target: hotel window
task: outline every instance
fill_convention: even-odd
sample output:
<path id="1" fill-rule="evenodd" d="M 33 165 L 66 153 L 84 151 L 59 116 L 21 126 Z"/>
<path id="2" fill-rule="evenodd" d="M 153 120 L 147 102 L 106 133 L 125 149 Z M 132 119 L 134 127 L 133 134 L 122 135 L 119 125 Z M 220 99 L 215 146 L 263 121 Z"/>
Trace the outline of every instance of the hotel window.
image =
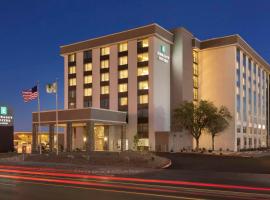
<path id="1" fill-rule="evenodd" d="M 137 125 L 138 135 L 139 133 L 140 137 L 144 138 L 145 137 L 149 137 L 147 136 L 148 130 L 148 123 L 141 123 Z"/>
<path id="2" fill-rule="evenodd" d="M 122 106 L 126 106 L 128 103 L 128 98 L 126 97 L 121 97 L 119 101 L 119 104 Z"/>
<path id="3" fill-rule="evenodd" d="M 109 81 L 109 73 L 101 73 L 101 81 Z"/>
<path id="4" fill-rule="evenodd" d="M 198 89 L 194 88 L 193 89 L 193 98 L 196 102 L 198 99 Z"/>
<path id="5" fill-rule="evenodd" d="M 110 54 L 110 47 L 105 47 L 101 48 L 101 56 L 108 55 Z"/>
<path id="6" fill-rule="evenodd" d="M 119 52 L 123 52 L 128 50 L 128 43 L 126 42 L 124 43 L 120 43 L 118 47 Z"/>
<path id="7" fill-rule="evenodd" d="M 71 54 L 69 55 L 68 56 L 68 62 L 75 62 L 75 54 Z"/>
<path id="8" fill-rule="evenodd" d="M 121 56 L 123 57 L 119 57 L 119 65 L 127 65 L 128 63 L 128 57 L 126 56 Z"/>
<path id="9" fill-rule="evenodd" d="M 120 70 L 119 73 L 119 79 L 123 79 L 128 78 L 128 70 Z"/>
<path id="10" fill-rule="evenodd" d="M 149 75 L 149 69 L 146 65 L 146 67 L 139 67 L 138 70 L 138 76 L 142 76 Z"/>
<path id="11" fill-rule="evenodd" d="M 108 109 L 109 107 L 109 98 L 104 98 L 100 100 L 100 107 L 104 109 Z"/>
<path id="12" fill-rule="evenodd" d="M 92 71 L 92 63 L 87 63 L 85 64 L 84 65 L 84 71 Z"/>
<path id="13" fill-rule="evenodd" d="M 85 109 L 87 107 L 92 107 L 92 101 L 88 99 L 86 100 L 84 100 L 84 105 Z"/>
<path id="14" fill-rule="evenodd" d="M 193 75 L 198 76 L 198 64 L 194 63 L 193 64 Z"/>
<path id="15" fill-rule="evenodd" d="M 118 88 L 119 90 L 119 92 L 127 92 L 128 90 L 128 84 L 126 83 L 122 83 L 124 84 L 119 84 Z"/>
<path id="16" fill-rule="evenodd" d="M 76 86 L 76 78 L 72 78 L 70 79 L 69 80 L 69 86 Z"/>
<path id="17" fill-rule="evenodd" d="M 149 81 L 140 81 L 139 84 L 139 88 L 138 86 L 139 90 L 145 90 L 149 89 L 148 82 Z"/>
<path id="18" fill-rule="evenodd" d="M 76 90 L 69 90 L 68 94 L 69 96 L 69 98 L 74 98 L 72 99 L 76 98 Z"/>
<path id="19" fill-rule="evenodd" d="M 240 49 L 237 49 L 237 62 L 240 63 Z"/>
<path id="20" fill-rule="evenodd" d="M 109 86 L 102 86 L 101 89 L 101 94 L 109 94 Z"/>
<path id="21" fill-rule="evenodd" d="M 109 68 L 109 60 L 102 60 L 101 63 L 101 67 L 102 69 L 107 68 Z"/>
<path id="22" fill-rule="evenodd" d="M 149 60 L 148 52 L 144 53 L 142 53 L 138 54 L 138 55 L 137 59 L 138 57 L 138 62 L 144 62 Z"/>
<path id="23" fill-rule="evenodd" d="M 198 100 L 198 91 L 199 83 L 198 78 L 199 74 L 198 67 L 198 52 L 194 50 L 193 51 L 193 100 L 196 101 Z"/>
<path id="24" fill-rule="evenodd" d="M 92 76 L 90 75 L 88 75 L 84 77 L 84 84 L 88 84 L 92 83 Z"/>
<path id="25" fill-rule="evenodd" d="M 148 102 L 148 95 L 140 95 L 139 98 L 139 104 L 147 104 Z"/>
<path id="26" fill-rule="evenodd" d="M 85 88 L 84 91 L 84 96 L 92 96 L 92 88 Z"/>
<path id="27" fill-rule="evenodd" d="M 85 60 L 89 60 L 92 59 L 92 51 L 90 50 L 88 51 L 84 51 L 84 58 Z"/>
<path id="28" fill-rule="evenodd" d="M 194 63 L 198 63 L 198 52 L 197 51 L 193 51 L 193 61 Z"/>
<path id="29" fill-rule="evenodd" d="M 139 40 L 138 41 L 138 47 L 140 48 L 144 48 L 149 46 L 149 42 L 148 38 L 143 39 Z"/>
<path id="30" fill-rule="evenodd" d="M 71 66 L 70 68 L 69 66 L 69 74 L 75 74 L 76 72 L 76 67 L 75 66 Z"/>
<path id="31" fill-rule="evenodd" d="M 76 108 L 75 102 L 69 102 L 69 109 Z"/>
<path id="32" fill-rule="evenodd" d="M 196 88 L 198 88 L 198 77 L 197 76 L 193 76 L 193 86 Z"/>
<path id="33" fill-rule="evenodd" d="M 145 110 L 145 108 L 143 109 L 139 109 L 137 113 L 138 118 L 148 118 L 149 115 L 147 107 Z"/>

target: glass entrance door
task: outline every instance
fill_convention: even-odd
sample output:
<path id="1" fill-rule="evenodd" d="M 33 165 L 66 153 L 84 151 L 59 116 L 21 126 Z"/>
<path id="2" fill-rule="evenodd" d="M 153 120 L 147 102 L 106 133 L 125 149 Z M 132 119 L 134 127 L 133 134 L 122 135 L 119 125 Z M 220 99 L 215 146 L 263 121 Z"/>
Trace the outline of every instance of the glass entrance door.
<path id="1" fill-rule="evenodd" d="M 95 141 L 95 151 L 103 151 L 104 149 L 104 138 L 105 134 L 104 130 L 104 126 L 96 126 L 94 127 Z"/>

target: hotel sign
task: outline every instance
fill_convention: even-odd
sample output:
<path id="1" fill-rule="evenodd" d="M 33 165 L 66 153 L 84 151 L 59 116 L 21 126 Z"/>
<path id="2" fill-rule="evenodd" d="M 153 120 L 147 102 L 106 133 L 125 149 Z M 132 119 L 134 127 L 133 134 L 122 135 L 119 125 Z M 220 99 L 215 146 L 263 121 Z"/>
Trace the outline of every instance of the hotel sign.
<path id="1" fill-rule="evenodd" d="M 13 116 L 12 112 L 10 108 L 6 106 L 0 106 L 0 126 L 13 126 Z"/>
<path id="2" fill-rule="evenodd" d="M 162 45 L 160 45 L 160 49 L 157 53 L 158 59 L 159 60 L 165 63 L 169 63 L 169 61 L 170 57 L 167 55 L 166 54 L 166 46 Z"/>

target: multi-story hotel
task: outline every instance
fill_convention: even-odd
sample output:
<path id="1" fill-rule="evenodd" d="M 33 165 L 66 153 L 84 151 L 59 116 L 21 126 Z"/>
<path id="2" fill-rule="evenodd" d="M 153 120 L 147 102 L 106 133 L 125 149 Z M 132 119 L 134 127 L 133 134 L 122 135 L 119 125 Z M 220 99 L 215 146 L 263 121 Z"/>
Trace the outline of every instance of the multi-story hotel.
<path id="1" fill-rule="evenodd" d="M 172 112 L 182 101 L 192 101 L 196 102 L 201 99 L 211 101 L 218 106 L 224 105 L 229 109 L 233 116 L 230 127 L 216 137 L 216 147 L 235 151 L 244 148 L 254 148 L 266 146 L 268 131 L 268 92 L 270 65 L 238 35 L 233 35 L 201 41 L 184 28 L 178 28 L 168 31 L 155 23 L 145 26 L 63 46 L 61 46 L 61 54 L 64 59 L 64 110 L 59 111 L 59 123 L 66 128 L 66 150 L 70 151 L 74 149 L 107 150 L 134 149 L 134 135 L 140 138 L 139 145 L 154 151 L 178 151 L 184 148 L 193 148 L 194 144 L 193 138 L 185 131 L 177 132 L 172 129 Z M 55 121 L 55 111 L 41 112 L 41 125 L 50 125 L 51 135 Z M 200 139 L 200 147 L 211 148 L 211 137 L 205 132 Z M 33 113 L 33 125 L 34 141 L 36 137 L 37 113 Z M 37 144 L 33 142 L 33 149 Z"/>

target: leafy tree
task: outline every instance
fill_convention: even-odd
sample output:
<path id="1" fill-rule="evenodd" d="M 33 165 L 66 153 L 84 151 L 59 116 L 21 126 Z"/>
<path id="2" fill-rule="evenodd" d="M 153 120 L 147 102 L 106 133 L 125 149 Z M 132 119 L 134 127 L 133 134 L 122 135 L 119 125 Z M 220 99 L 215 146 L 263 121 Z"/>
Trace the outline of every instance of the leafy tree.
<path id="1" fill-rule="evenodd" d="M 232 118 L 232 117 L 229 111 L 225 106 L 221 106 L 218 110 L 218 108 L 215 108 L 215 110 L 209 117 L 209 119 L 207 125 L 207 129 L 210 134 L 211 134 L 212 140 L 212 150 L 216 149 L 215 148 L 215 141 L 214 141 L 216 136 L 223 131 L 229 126 L 230 121 Z"/>
<path id="2" fill-rule="evenodd" d="M 198 103 L 188 102 L 186 101 L 182 103 L 179 107 L 174 110 L 173 123 L 175 129 L 183 129 L 188 130 L 188 131 L 193 137 L 196 141 L 196 150 L 200 149 L 199 148 L 199 139 L 202 133 L 202 131 L 206 129 L 208 124 L 209 116 L 215 111 L 215 107 L 213 103 L 208 101 L 202 100 L 201 99 Z"/>

